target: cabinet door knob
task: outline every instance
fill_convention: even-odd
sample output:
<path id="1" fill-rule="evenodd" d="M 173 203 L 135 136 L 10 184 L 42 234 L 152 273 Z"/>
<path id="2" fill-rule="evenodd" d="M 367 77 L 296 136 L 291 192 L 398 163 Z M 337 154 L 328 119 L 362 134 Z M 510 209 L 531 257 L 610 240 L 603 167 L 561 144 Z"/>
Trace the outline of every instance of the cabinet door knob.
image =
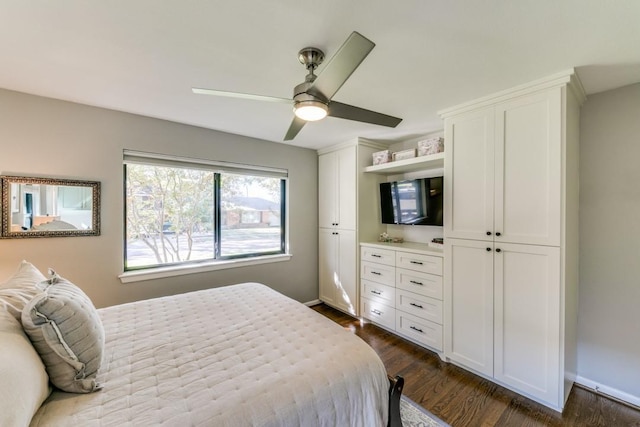
<path id="1" fill-rule="evenodd" d="M 496 252 L 500 253 L 502 251 L 500 250 L 502 249 L 498 248 L 497 247 Z"/>
<path id="2" fill-rule="evenodd" d="M 500 232 L 496 232 L 495 235 L 497 236 L 501 236 L 501 233 Z"/>
<path id="3" fill-rule="evenodd" d="M 487 246 L 486 251 L 490 252 L 492 250 L 490 249 L 492 248 L 488 247 Z"/>
<path id="4" fill-rule="evenodd" d="M 492 233 L 489 231 L 487 231 L 486 234 L 488 236 L 490 236 Z"/>

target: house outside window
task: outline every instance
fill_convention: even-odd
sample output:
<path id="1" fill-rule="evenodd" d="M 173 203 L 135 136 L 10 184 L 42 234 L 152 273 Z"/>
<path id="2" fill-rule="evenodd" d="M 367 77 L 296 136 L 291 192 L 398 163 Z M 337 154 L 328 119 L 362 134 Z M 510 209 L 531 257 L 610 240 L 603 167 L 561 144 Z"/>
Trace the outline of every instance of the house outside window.
<path id="1" fill-rule="evenodd" d="M 282 170 L 218 162 L 204 161 L 126 151 L 124 155 L 125 203 L 125 234 L 124 271 L 130 271 L 168 266 L 211 263 L 238 258 L 253 258 L 286 253 L 286 194 L 287 172 Z"/>
<path id="2" fill-rule="evenodd" d="M 246 225 L 247 224 L 260 224 L 261 222 L 261 216 L 262 216 L 260 211 L 244 210 L 241 213 L 241 223 Z"/>

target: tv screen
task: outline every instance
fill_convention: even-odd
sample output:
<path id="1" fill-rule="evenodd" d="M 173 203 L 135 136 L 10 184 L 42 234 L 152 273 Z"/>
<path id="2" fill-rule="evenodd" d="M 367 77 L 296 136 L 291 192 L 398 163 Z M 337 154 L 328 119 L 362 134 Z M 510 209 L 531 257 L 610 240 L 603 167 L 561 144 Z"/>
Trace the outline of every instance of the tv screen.
<path id="1" fill-rule="evenodd" d="M 420 225 L 443 226 L 443 177 L 432 177 L 392 182 L 380 183 L 380 190 L 381 212 L 382 223 L 389 224 Z"/>

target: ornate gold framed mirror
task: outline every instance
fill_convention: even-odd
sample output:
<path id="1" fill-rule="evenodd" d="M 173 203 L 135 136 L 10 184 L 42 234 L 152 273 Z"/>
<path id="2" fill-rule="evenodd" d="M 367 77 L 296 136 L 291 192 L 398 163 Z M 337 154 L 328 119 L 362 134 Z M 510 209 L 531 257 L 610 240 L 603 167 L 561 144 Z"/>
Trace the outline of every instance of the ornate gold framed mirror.
<path id="1" fill-rule="evenodd" d="M 0 238 L 66 237 L 77 236 L 95 236 L 100 235 L 100 182 L 13 176 L 0 176 L 2 200 Z"/>

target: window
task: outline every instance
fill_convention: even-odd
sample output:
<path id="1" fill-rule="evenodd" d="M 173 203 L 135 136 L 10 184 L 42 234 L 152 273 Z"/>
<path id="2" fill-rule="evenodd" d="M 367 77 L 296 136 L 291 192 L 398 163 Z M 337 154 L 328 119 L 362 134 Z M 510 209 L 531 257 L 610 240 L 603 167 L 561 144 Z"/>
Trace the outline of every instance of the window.
<path id="1" fill-rule="evenodd" d="M 125 151 L 124 159 L 125 181 L 125 271 L 144 269 L 162 266 L 200 263 L 285 253 L 285 200 L 287 176 L 285 171 L 216 162 L 201 162 L 193 160 Z"/>

